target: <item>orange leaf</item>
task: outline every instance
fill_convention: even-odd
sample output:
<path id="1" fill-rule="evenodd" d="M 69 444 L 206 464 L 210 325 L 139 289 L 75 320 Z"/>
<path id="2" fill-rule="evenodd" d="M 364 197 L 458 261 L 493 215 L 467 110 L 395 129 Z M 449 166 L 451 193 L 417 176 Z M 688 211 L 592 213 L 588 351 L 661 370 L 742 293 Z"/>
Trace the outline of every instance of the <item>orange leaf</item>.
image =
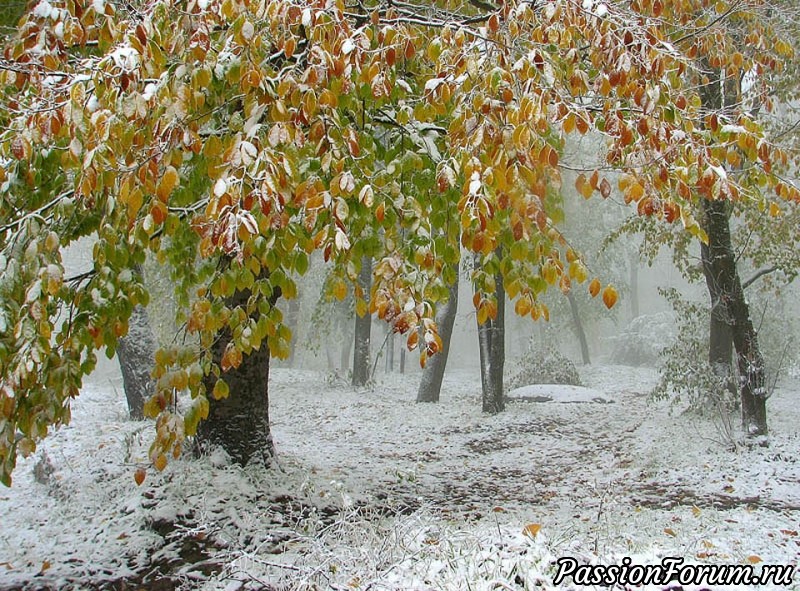
<path id="1" fill-rule="evenodd" d="M 611 286 L 607 286 L 603 291 L 602 297 L 604 303 L 608 309 L 611 309 L 615 304 L 617 300 L 618 296 L 617 292 L 615 288 Z"/>
<path id="2" fill-rule="evenodd" d="M 759 563 L 763 561 L 761 557 L 757 555 L 751 555 L 747 557 L 747 561 L 751 564 L 755 564 Z"/>
<path id="3" fill-rule="evenodd" d="M 163 202 L 166 202 L 169 196 L 178 184 L 179 182 L 179 176 L 177 171 L 173 166 L 168 166 L 165 171 L 159 183 L 156 191 L 158 199 Z"/>
<path id="4" fill-rule="evenodd" d="M 137 485 L 141 485 L 144 481 L 146 476 L 146 472 L 143 468 L 139 468 L 135 471 L 134 478 L 134 479 Z"/>
<path id="5" fill-rule="evenodd" d="M 589 292 L 592 297 L 596 297 L 600 291 L 601 286 L 600 281 L 595 277 L 590 283 L 589 288 Z"/>
<path id="6" fill-rule="evenodd" d="M 159 454 L 156 458 L 154 462 L 154 467 L 159 471 L 163 471 L 167 464 L 167 460 L 164 454 Z"/>
<path id="7" fill-rule="evenodd" d="M 523 534 L 533 538 L 537 536 L 541 529 L 542 525 L 537 523 L 533 523 L 525 526 L 523 530 Z"/>

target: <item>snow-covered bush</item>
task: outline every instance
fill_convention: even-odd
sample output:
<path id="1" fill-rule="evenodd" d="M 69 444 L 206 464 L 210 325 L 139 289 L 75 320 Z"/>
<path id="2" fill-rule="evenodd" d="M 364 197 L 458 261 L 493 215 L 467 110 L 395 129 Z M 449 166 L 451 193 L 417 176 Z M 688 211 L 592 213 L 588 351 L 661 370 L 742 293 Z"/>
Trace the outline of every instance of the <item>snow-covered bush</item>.
<path id="1" fill-rule="evenodd" d="M 671 345 L 663 349 L 661 353 L 662 364 L 659 369 L 660 379 L 650 396 L 658 401 L 668 399 L 674 404 L 684 404 L 691 410 L 703 415 L 718 414 L 720 410 L 732 409 L 738 405 L 738 397 L 730 386 L 730 378 L 721 377 L 714 372 L 708 359 L 709 345 L 709 306 L 703 302 L 693 302 L 683 299 L 676 289 L 661 290 L 662 295 L 670 302 L 674 309 L 677 327 L 677 337 Z"/>
<path id="2" fill-rule="evenodd" d="M 668 312 L 661 312 L 650 315 L 644 315 L 634 318 L 615 340 L 614 349 L 611 358 L 612 363 L 623 365 L 638 366 L 657 366 L 661 352 L 676 340 L 675 315 Z"/>
<path id="3" fill-rule="evenodd" d="M 535 384 L 552 384 L 583 385 L 581 381 L 575 364 L 555 349 L 537 349 L 532 342 L 527 351 L 517 362 L 517 372 L 504 384 L 507 392 L 519 387 Z"/>

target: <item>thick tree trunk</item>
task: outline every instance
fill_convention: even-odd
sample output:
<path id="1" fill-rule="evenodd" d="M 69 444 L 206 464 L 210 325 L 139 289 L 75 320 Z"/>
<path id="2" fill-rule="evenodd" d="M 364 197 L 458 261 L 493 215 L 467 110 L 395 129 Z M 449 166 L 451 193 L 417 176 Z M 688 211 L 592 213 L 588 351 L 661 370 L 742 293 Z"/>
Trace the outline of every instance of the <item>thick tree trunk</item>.
<path id="1" fill-rule="evenodd" d="M 580 316 L 578 307 L 573 293 L 570 290 L 567 295 L 574 324 L 576 333 L 580 344 L 583 365 L 587 365 L 591 364 L 588 344 L 586 336 Z"/>
<path id="2" fill-rule="evenodd" d="M 439 309 L 436 320 L 442 342 L 442 350 L 429 359 L 424 370 L 418 391 L 417 402 L 439 402 L 442 383 L 448 357 L 453 328 L 457 312 L 459 283 L 458 278 L 458 273 L 455 274 L 456 279 L 450 287 L 448 300 Z"/>
<path id="3" fill-rule="evenodd" d="M 495 278 L 496 282 L 497 316 L 493 319 L 489 319 L 482 325 L 478 324 L 478 332 L 481 373 L 482 395 L 482 410 L 493 414 L 503 411 L 505 406 L 504 397 L 503 377 L 505 357 L 504 330 L 505 292 L 502 277 L 499 273 Z"/>
<path id="4" fill-rule="evenodd" d="M 205 378 L 205 385 L 209 395 L 210 409 L 208 418 L 198 425 L 197 439 L 202 451 L 216 445 L 222 447 L 236 464 L 245 465 L 250 462 L 268 463 L 274 452 L 269 421 L 268 391 L 270 352 L 266 340 L 259 348 L 244 357 L 240 366 L 222 374 L 231 391 L 227 399 L 215 400 L 210 394 L 216 381 L 212 375 Z M 214 362 L 220 364 L 224 351 L 231 338 L 230 330 L 220 334 L 212 349 Z M 231 307 L 245 307 L 250 294 L 249 290 L 235 293 L 227 304 Z"/>
<path id="5" fill-rule="evenodd" d="M 709 357 L 715 372 L 723 372 L 729 347 L 726 331 L 720 324 L 727 323 L 736 353 L 742 411 L 742 422 L 746 435 L 755 437 L 767 435 L 766 402 L 767 394 L 765 365 L 736 265 L 736 257 L 732 245 L 730 227 L 730 203 L 725 200 L 703 200 L 701 204 L 703 213 L 702 225 L 709 239 L 703 255 L 704 272 L 712 301 L 712 319 Z M 727 109 L 735 103 L 739 96 L 739 78 L 735 76 L 724 78 L 721 70 L 713 69 L 709 81 L 700 90 L 703 106 L 710 110 Z"/>
<path id="6" fill-rule="evenodd" d="M 703 224 L 709 239 L 706 256 L 708 260 L 708 280 L 713 301 L 711 309 L 716 311 L 717 322 L 727 322 L 736 352 L 737 367 L 739 371 L 743 429 L 750 436 L 767 435 L 766 402 L 767 394 L 764 362 L 736 266 L 736 261 L 731 240 L 729 221 L 730 210 L 727 201 L 706 201 L 702 202 L 704 215 Z M 715 355 L 724 356 L 724 346 L 721 337 L 718 342 L 719 350 Z"/>
<path id="7" fill-rule="evenodd" d="M 721 379 L 732 394 L 736 394 L 736 388 L 733 377 L 733 338 L 731 328 L 731 320 L 727 316 L 727 310 L 723 303 L 723 297 L 715 277 L 715 271 L 709 246 L 701 243 L 701 257 L 704 274 L 711 301 L 709 336 L 709 363 L 715 375 Z"/>
<path id="8" fill-rule="evenodd" d="M 359 316 L 356 312 L 354 338 L 353 369 L 352 384 L 356 387 L 366 386 L 370 377 L 370 345 L 372 317 L 367 311 L 363 316 Z M 368 257 L 362 257 L 362 266 L 357 279 L 366 299 L 368 297 L 371 286 L 372 274 L 372 260 Z"/>
<path id="9" fill-rule="evenodd" d="M 133 310 L 129 322 L 128 334 L 119 339 L 117 347 L 117 356 L 123 380 L 123 386 L 128 405 L 130 418 L 137 420 L 144 418 L 143 407 L 146 400 L 153 394 L 155 383 L 151 375 L 156 347 L 156 343 L 151 328 L 147 311 L 142 305 L 136 305 Z"/>

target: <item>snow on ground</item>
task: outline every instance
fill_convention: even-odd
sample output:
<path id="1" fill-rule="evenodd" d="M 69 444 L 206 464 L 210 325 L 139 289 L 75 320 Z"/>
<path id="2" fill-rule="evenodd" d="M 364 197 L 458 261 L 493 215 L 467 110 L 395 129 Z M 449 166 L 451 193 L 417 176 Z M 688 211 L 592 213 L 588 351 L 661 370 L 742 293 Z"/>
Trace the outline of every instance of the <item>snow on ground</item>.
<path id="1" fill-rule="evenodd" d="M 0 589 L 124 588 L 122 578 L 133 588 L 226 590 L 269 589 L 482 590 L 552 588 L 555 558 L 568 554 L 589 562 L 617 562 L 625 555 L 653 564 L 670 555 L 697 562 L 796 564 L 800 547 L 799 381 L 778 389 L 769 404 L 772 436 L 770 448 L 732 446 L 724 424 L 671 413 L 669 406 L 646 401 L 657 375 L 651 370 L 616 366 L 584 368 L 582 377 L 592 395 L 615 403 L 538 404 L 511 396 L 505 413 L 489 417 L 480 412 L 478 373 L 459 370 L 446 377 L 440 405 L 414 403 L 418 376 L 381 375 L 375 387 L 360 392 L 310 371 L 275 369 L 271 372 L 272 419 L 279 466 L 271 471 L 230 466 L 220 454 L 198 460 L 186 456 L 136 487 L 132 472 L 145 461 L 152 424 L 126 421 L 123 394 L 105 382 L 88 385 L 74 405 L 73 424 L 55 433 L 32 457 L 19 462 L 12 489 L 0 489 Z M 561 386 L 526 394 L 562 399 L 568 392 Z"/>

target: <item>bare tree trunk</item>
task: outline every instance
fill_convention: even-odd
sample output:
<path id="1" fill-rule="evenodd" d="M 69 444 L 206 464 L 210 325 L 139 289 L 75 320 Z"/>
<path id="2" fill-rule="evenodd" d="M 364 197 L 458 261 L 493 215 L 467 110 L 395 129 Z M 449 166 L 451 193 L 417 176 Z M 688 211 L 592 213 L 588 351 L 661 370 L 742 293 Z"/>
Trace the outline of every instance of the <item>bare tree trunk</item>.
<path id="1" fill-rule="evenodd" d="M 363 316 L 359 316 L 356 312 L 354 338 L 353 370 L 352 385 L 358 387 L 364 386 L 368 383 L 370 376 L 370 345 L 372 317 L 367 311 Z M 365 298 L 367 298 L 371 287 L 372 273 L 372 260 L 368 257 L 362 257 L 362 264 L 358 279 L 359 284 L 364 293 Z"/>
<path id="2" fill-rule="evenodd" d="M 442 350 L 429 359 L 424 370 L 418 391 L 417 402 L 439 402 L 442 383 L 448 358 L 450 345 L 458 304 L 459 274 L 456 273 L 454 282 L 449 287 L 449 294 L 448 301 L 441 306 L 438 312 L 436 320 L 442 342 Z"/>
<path id="3" fill-rule="evenodd" d="M 495 294 L 497 301 L 497 313 L 494 319 L 487 319 L 483 325 L 478 324 L 478 333 L 481 370 L 482 396 L 482 410 L 493 414 L 503 411 L 505 406 L 503 380 L 504 364 L 505 360 L 504 327 L 505 293 L 502 276 L 498 273 L 495 277 L 496 285 Z"/>
<path id="4" fill-rule="evenodd" d="M 386 323 L 385 328 L 387 333 L 386 338 L 386 346 L 385 373 L 390 373 L 394 371 L 394 356 L 395 350 L 394 335 L 390 325 Z"/>
<path id="5" fill-rule="evenodd" d="M 198 425 L 197 438 L 201 451 L 215 445 L 222 447 L 236 464 L 245 465 L 250 462 L 268 463 L 274 452 L 274 447 L 269 425 L 269 402 L 268 391 L 270 352 L 265 339 L 259 348 L 244 357 L 240 366 L 222 374 L 231 391 L 229 397 L 218 400 L 209 395 L 210 410 L 208 418 Z M 212 346 L 213 362 L 220 364 L 224 351 L 231 338 L 230 330 L 224 330 Z M 231 307 L 245 307 L 251 292 L 245 290 L 234 294 L 227 303 Z M 213 389 L 215 378 L 210 374 L 204 381 L 209 394 Z"/>
<path id="6" fill-rule="evenodd" d="M 138 420 L 144 418 L 143 408 L 145 402 L 154 392 L 155 382 L 151 375 L 156 347 L 156 343 L 151 328 L 147 311 L 142 305 L 136 305 L 133 310 L 129 322 L 128 334 L 120 338 L 117 347 L 117 356 L 123 380 L 123 386 L 129 410 L 130 419 Z"/>
<path id="7" fill-rule="evenodd" d="M 715 375 L 721 379 L 727 386 L 728 390 L 735 394 L 736 388 L 733 376 L 733 354 L 734 350 L 730 319 L 727 316 L 727 311 L 723 303 L 724 298 L 720 287 L 715 278 L 715 270 L 709 245 L 701 244 L 701 257 L 704 274 L 711 301 L 709 336 L 709 363 Z"/>
<path id="8" fill-rule="evenodd" d="M 767 395 L 765 365 L 736 266 L 735 254 L 732 246 L 729 221 L 730 207 L 726 201 L 703 200 L 702 204 L 704 216 L 703 223 L 708 239 L 709 283 L 716 287 L 716 298 L 711 307 L 719 310 L 718 318 L 728 321 L 735 350 L 741 388 L 742 416 L 743 428 L 748 436 L 767 435 L 766 401 Z"/>
<path id="9" fill-rule="evenodd" d="M 580 316 L 578 306 L 573 293 L 570 290 L 567 295 L 574 324 L 576 333 L 580 344 L 583 365 L 591 364 L 588 344 L 586 336 Z"/>
<path id="10" fill-rule="evenodd" d="M 634 252 L 630 255 L 629 263 L 630 269 L 630 307 L 631 319 L 635 319 L 640 315 L 639 300 L 639 258 L 638 253 Z"/>

